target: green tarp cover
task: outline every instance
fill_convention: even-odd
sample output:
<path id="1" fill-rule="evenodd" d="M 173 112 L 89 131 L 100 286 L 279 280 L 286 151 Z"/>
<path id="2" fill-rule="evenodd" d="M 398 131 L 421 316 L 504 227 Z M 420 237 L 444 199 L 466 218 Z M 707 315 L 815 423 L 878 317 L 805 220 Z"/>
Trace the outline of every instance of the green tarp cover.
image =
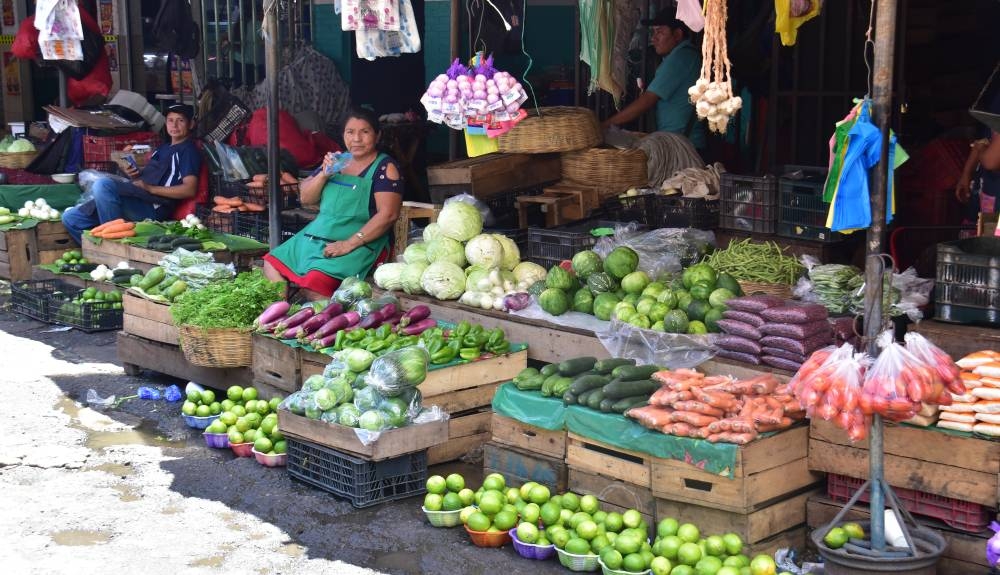
<path id="1" fill-rule="evenodd" d="M 711 443 L 706 440 L 669 435 L 643 427 L 633 420 L 617 414 L 599 412 L 585 407 L 573 405 L 566 408 L 566 426 L 569 431 L 619 448 L 646 453 L 656 457 L 684 461 L 708 472 L 722 476 L 732 478 L 737 457 L 738 445 L 723 443 Z"/>
<path id="2" fill-rule="evenodd" d="M 15 212 L 20 208 L 24 206 L 25 202 L 44 198 L 51 207 L 61 211 L 68 207 L 75 205 L 81 194 L 81 190 L 77 184 L 35 184 L 31 185 L 0 185 L 0 207 L 6 207 Z"/>
<path id="3" fill-rule="evenodd" d="M 539 392 L 520 391 L 512 382 L 501 384 L 495 393 L 492 403 L 493 410 L 498 414 L 515 419 L 526 424 L 554 431 L 566 429 L 566 416 L 567 408 L 560 399 L 542 396 Z"/>

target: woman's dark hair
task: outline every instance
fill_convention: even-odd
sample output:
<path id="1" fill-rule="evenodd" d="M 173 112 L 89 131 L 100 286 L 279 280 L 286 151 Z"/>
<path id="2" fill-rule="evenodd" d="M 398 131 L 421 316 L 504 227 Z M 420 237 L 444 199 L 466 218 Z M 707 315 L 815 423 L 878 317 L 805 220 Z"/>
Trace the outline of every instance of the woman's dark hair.
<path id="1" fill-rule="evenodd" d="M 352 106 L 345 118 L 345 125 L 349 119 L 360 119 L 370 124 L 375 133 L 379 133 L 381 129 L 378 115 L 372 110 L 368 108 L 356 106 Z"/>

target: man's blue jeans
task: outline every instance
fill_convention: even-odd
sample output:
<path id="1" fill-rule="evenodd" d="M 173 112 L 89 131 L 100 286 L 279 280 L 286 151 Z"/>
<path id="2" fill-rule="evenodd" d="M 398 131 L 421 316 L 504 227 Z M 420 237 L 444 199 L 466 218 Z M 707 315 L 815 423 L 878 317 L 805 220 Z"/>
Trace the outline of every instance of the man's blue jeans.
<path id="1" fill-rule="evenodd" d="M 171 203 L 169 199 L 164 198 L 160 210 L 146 200 L 133 196 L 144 195 L 144 191 L 129 182 L 121 182 L 111 178 L 101 178 L 94 182 L 91 190 L 93 198 L 85 203 L 66 209 L 62 216 L 62 222 L 71 236 L 79 245 L 83 230 L 88 230 L 102 223 L 120 218 L 136 222 L 148 219 L 155 219 L 164 212 Z"/>

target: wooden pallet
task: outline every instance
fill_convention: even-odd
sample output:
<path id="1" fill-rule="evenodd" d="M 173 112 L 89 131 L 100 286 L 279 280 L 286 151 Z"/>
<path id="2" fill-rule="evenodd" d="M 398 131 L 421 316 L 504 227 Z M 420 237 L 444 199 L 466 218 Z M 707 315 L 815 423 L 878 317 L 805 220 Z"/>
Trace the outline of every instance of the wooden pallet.
<path id="1" fill-rule="evenodd" d="M 576 469 L 600 475 L 646 488 L 650 488 L 651 474 L 651 463 L 654 457 L 648 454 L 632 451 L 609 445 L 568 431 L 567 437 L 566 456 L 567 465 Z"/>
<path id="2" fill-rule="evenodd" d="M 483 470 L 484 476 L 491 473 L 499 473 L 503 475 L 510 486 L 517 486 L 532 481 L 548 486 L 555 493 L 560 493 L 566 490 L 567 482 L 567 466 L 563 460 L 492 442 L 487 442 L 483 447 L 484 453 Z"/>
<path id="3" fill-rule="evenodd" d="M 41 222 L 33 228 L 20 230 L 0 231 L 0 278 L 12 281 L 22 281 L 32 279 L 32 266 L 53 263 L 66 251 L 77 247 L 61 222 Z"/>
<path id="4" fill-rule="evenodd" d="M 126 291 L 123 297 L 123 331 L 128 334 L 133 335 L 149 340 L 175 346 L 179 345 L 179 329 L 174 325 L 169 304 L 156 302 Z"/>
<path id="5" fill-rule="evenodd" d="M 565 458 L 566 450 L 567 434 L 566 430 L 549 430 L 527 424 L 512 418 L 493 413 L 492 422 L 492 441 L 559 459 Z"/>
<path id="6" fill-rule="evenodd" d="M 656 498 L 656 517 L 658 521 L 671 516 L 682 523 L 689 522 L 695 523 L 704 534 L 735 532 L 748 544 L 752 545 L 763 541 L 791 529 L 800 527 L 806 522 L 806 503 L 809 497 L 818 492 L 814 490 L 795 495 L 749 513 L 742 513 L 707 507 L 691 502 L 685 502 Z"/>
<path id="7" fill-rule="evenodd" d="M 369 461 L 379 461 L 422 450 L 444 443 L 448 440 L 448 422 L 440 420 L 417 424 L 411 424 L 404 427 L 382 431 L 376 440 L 367 444 L 362 443 L 355 432 L 354 428 L 299 416 L 280 408 L 278 412 L 279 429 L 287 436 L 304 440 L 340 451 L 346 451 Z"/>
<path id="8" fill-rule="evenodd" d="M 886 481 L 893 486 L 912 489 L 997 508 L 1000 485 L 1000 443 L 983 439 L 954 435 L 929 429 L 897 425 L 887 425 L 884 437 L 884 471 Z M 841 474 L 857 478 L 867 478 L 869 474 L 869 458 L 866 444 L 851 444 L 844 431 L 825 421 L 815 420 L 810 424 L 809 467 L 814 470 Z"/>
<path id="9" fill-rule="evenodd" d="M 301 369 L 301 349 L 286 345 L 278 340 L 254 333 L 251 339 L 253 348 L 251 368 L 254 382 L 262 382 L 290 394 L 299 390 L 302 384 Z"/>
<path id="10" fill-rule="evenodd" d="M 76 275 L 55 273 L 37 266 L 32 267 L 31 280 L 58 280 L 77 287 L 81 289 L 93 288 L 102 292 L 121 291 L 124 287 L 105 281 L 95 281 L 83 278 Z"/>
<path id="11" fill-rule="evenodd" d="M 601 509 L 607 511 L 615 511 L 621 513 L 629 509 L 635 509 L 639 511 L 651 530 L 651 534 L 655 534 L 656 522 L 656 501 L 649 488 L 586 471 L 569 466 L 567 473 L 567 489 L 581 495 L 594 495 L 601 503 Z"/>
<path id="12" fill-rule="evenodd" d="M 989 567 L 985 554 L 986 542 L 993 533 L 971 534 L 955 531 L 935 522 L 932 526 L 944 537 L 948 543 L 938 567 L 938 575 L 967 575 L 973 573 L 986 573 Z M 844 505 L 822 495 L 814 495 L 808 499 L 806 517 L 809 530 L 828 525 Z M 860 504 L 845 514 L 845 520 L 867 520 L 870 516 L 868 506 Z"/>
<path id="13" fill-rule="evenodd" d="M 434 202 L 442 202 L 449 196 L 464 192 L 481 199 L 487 199 L 499 193 L 514 190 L 525 190 L 560 179 L 561 161 L 558 154 L 538 154 L 492 153 L 473 158 L 461 159 L 428 167 L 427 172 L 431 198 Z"/>
<path id="14" fill-rule="evenodd" d="M 448 440 L 447 442 L 428 448 L 428 466 L 456 460 L 481 447 L 490 439 L 490 428 L 492 412 L 491 408 L 478 408 L 466 412 L 453 414 L 448 421 Z"/>
<path id="15" fill-rule="evenodd" d="M 678 501 L 689 502 L 706 507 L 745 514 L 767 506 L 773 501 L 785 498 L 821 481 L 823 475 L 810 471 L 807 453 L 808 445 L 808 427 L 801 426 L 739 446 L 733 478 L 707 472 L 685 462 L 669 459 L 653 458 L 651 463 L 652 491 L 658 497 Z"/>

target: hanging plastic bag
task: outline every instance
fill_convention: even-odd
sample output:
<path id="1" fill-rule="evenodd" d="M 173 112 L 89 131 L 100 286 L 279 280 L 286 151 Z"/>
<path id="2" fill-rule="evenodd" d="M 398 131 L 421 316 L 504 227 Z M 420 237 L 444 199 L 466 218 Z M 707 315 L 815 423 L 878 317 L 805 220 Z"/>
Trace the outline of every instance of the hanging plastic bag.
<path id="1" fill-rule="evenodd" d="M 775 28 L 781 37 L 781 41 L 784 46 L 791 46 L 796 44 L 798 27 L 819 14 L 822 4 L 821 0 L 775 0 Z"/>
<path id="2" fill-rule="evenodd" d="M 341 284 L 333 294 L 332 300 L 348 308 L 356 304 L 359 300 L 372 297 L 372 287 L 364 280 L 351 276 L 343 279 Z"/>
<path id="3" fill-rule="evenodd" d="M 868 418 L 860 409 L 860 398 L 862 391 L 862 375 L 868 356 L 855 354 L 853 349 L 848 343 L 838 347 L 830 346 L 816 351 L 807 360 L 788 384 L 790 390 L 810 417 L 818 417 L 832 422 L 839 427 L 846 430 L 852 442 L 860 441 L 867 437 Z"/>
<path id="4" fill-rule="evenodd" d="M 880 335 L 877 343 L 883 349 L 866 376 L 861 398 L 861 409 L 867 414 L 879 414 L 892 421 L 904 421 L 913 417 L 922 407 L 920 402 L 935 403 L 940 393 L 934 389 L 935 375 L 929 367 L 905 348 L 893 340 L 894 330 L 887 330 Z"/>
<path id="5" fill-rule="evenodd" d="M 910 332 L 904 336 L 906 349 L 919 359 L 932 368 L 937 378 L 936 387 L 940 385 L 945 387 L 947 391 L 960 396 L 965 394 L 967 390 L 962 378 L 960 369 L 955 363 L 951 356 L 918 333 Z M 945 392 L 938 392 L 936 404 L 943 405 L 950 405 L 951 395 Z"/>

